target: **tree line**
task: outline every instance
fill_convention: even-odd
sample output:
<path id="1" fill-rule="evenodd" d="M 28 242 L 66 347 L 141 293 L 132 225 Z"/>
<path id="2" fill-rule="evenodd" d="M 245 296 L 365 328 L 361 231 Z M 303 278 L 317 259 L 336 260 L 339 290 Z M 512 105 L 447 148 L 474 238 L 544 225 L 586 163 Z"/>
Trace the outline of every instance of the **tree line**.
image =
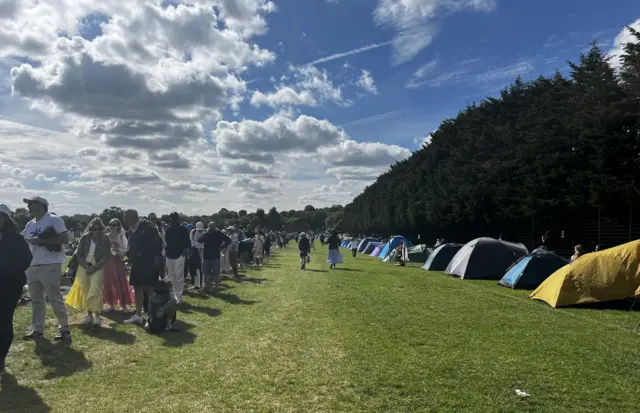
<path id="1" fill-rule="evenodd" d="M 568 62 L 570 71 L 566 77 L 559 73 L 527 82 L 519 78 L 502 90 L 497 98 L 487 98 L 462 110 L 455 118 L 443 121 L 429 142 L 407 159 L 397 163 L 345 207 L 343 225 L 347 231 L 391 235 L 397 232 L 415 238 L 418 233 L 433 239 L 445 235 L 464 241 L 476 236 L 494 236 L 512 230 L 518 222 L 543 232 L 545 228 L 563 228 L 573 219 L 595 208 L 622 209 L 639 203 L 638 183 L 640 176 L 640 33 L 628 27 L 635 40 L 625 46 L 620 68 L 614 69 L 611 60 L 594 41 L 588 53 L 582 53 L 578 62 Z"/>
<path id="2" fill-rule="evenodd" d="M 259 227 L 277 231 L 291 231 L 295 232 L 310 231 L 317 232 L 332 228 L 342 220 L 343 208 L 340 204 L 325 208 L 316 208 L 311 205 L 306 205 L 303 210 L 291 210 L 279 212 L 274 206 L 267 212 L 260 208 L 253 212 L 249 212 L 245 210 L 234 211 L 223 208 L 216 213 L 208 215 L 187 215 L 180 213 L 181 222 L 191 223 L 202 222 L 206 224 L 214 220 L 219 228 L 225 228 L 232 225 L 237 228 L 252 229 Z M 122 220 L 124 209 L 113 205 L 99 214 L 78 214 L 70 216 L 64 215 L 60 216 L 65 222 L 68 229 L 75 232 L 83 232 L 91 219 L 98 216 L 106 225 L 113 217 Z M 19 208 L 14 212 L 13 217 L 19 227 L 24 228 L 26 224 L 31 218 L 26 208 Z M 169 215 L 165 214 L 158 217 L 165 222 L 169 222 Z"/>

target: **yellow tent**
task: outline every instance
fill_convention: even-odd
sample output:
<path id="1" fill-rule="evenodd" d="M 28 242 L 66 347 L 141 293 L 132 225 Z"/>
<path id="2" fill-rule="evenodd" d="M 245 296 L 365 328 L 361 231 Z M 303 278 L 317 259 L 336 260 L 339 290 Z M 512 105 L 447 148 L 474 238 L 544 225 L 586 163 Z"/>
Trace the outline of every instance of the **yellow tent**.
<path id="1" fill-rule="evenodd" d="M 544 301 L 553 307 L 557 307 L 622 299 L 635 296 L 639 293 L 640 281 L 640 270 L 639 266 L 640 254 L 640 241 L 634 241 L 617 247 L 594 253 L 584 255 L 571 264 L 565 266 L 551 275 L 531 294 L 530 298 Z"/>

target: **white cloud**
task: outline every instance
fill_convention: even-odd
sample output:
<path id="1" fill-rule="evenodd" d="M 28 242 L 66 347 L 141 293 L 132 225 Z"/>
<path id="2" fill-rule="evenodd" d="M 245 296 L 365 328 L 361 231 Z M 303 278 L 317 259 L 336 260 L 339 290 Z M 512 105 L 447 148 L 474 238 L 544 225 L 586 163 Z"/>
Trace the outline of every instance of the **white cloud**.
<path id="1" fill-rule="evenodd" d="M 319 151 L 323 160 L 327 165 L 336 166 L 367 167 L 372 167 L 387 166 L 395 162 L 407 158 L 411 153 L 408 149 L 394 145 L 389 145 L 381 143 L 367 142 L 358 142 L 351 140 L 346 140 L 337 145 L 329 147 L 323 148 Z"/>
<path id="2" fill-rule="evenodd" d="M 263 106 L 268 106 L 275 107 L 285 105 L 296 105 L 317 106 L 318 104 L 310 90 L 304 90 L 299 92 L 289 86 L 282 86 L 275 91 L 276 92 L 266 94 L 266 95 L 259 91 L 255 91 L 251 99 L 251 104 L 258 107 Z"/>
<path id="3" fill-rule="evenodd" d="M 612 58 L 611 63 L 617 70 L 621 65 L 620 57 L 624 54 L 624 45 L 631 42 L 636 42 L 635 38 L 625 27 L 616 37 L 613 45 L 609 53 Z M 639 32 L 640 30 L 640 19 L 639 19 L 628 25 Z"/>
<path id="4" fill-rule="evenodd" d="M 219 121 L 213 133 L 219 155 L 226 158 L 237 158 L 256 162 L 266 159 L 274 153 L 314 151 L 320 147 L 339 142 L 347 137 L 345 132 L 329 122 L 304 115 L 294 119 L 278 115 L 274 115 L 264 121 L 245 120 L 238 122 Z"/>
<path id="5" fill-rule="evenodd" d="M 361 76 L 357 82 L 357 85 L 366 91 L 373 94 L 378 94 L 378 90 L 374 80 L 370 72 L 366 70 L 362 70 Z"/>
<path id="6" fill-rule="evenodd" d="M 494 9 L 496 5 L 496 0 L 380 0 L 374 12 L 374 19 L 377 24 L 395 27 L 397 34 L 393 41 L 394 51 L 393 64 L 401 64 L 411 60 L 421 51 L 430 44 L 437 31 L 437 27 L 434 21 L 439 16 L 467 10 L 488 12 Z"/>
<path id="7" fill-rule="evenodd" d="M 426 76 L 434 71 L 438 63 L 438 60 L 433 60 L 424 64 L 417 69 L 409 80 L 405 86 L 413 89 L 421 87 L 424 83 L 423 80 Z"/>

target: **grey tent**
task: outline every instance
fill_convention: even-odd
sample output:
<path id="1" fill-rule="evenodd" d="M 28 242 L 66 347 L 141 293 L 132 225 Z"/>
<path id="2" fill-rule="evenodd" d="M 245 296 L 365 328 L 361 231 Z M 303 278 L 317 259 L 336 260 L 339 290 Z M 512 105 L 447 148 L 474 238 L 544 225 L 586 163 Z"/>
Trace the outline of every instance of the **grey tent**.
<path id="1" fill-rule="evenodd" d="M 520 258 L 528 254 L 528 250 L 524 245 L 520 244 L 511 243 L 490 238 L 478 238 L 464 245 L 455 255 L 445 270 L 446 274 L 454 275 L 466 279 L 492 279 L 499 280 L 510 266 Z"/>
<path id="2" fill-rule="evenodd" d="M 445 271 L 448 265 L 457 252 L 462 248 L 461 244 L 452 243 L 448 243 L 439 246 L 429 255 L 422 268 L 422 269 L 430 271 Z"/>

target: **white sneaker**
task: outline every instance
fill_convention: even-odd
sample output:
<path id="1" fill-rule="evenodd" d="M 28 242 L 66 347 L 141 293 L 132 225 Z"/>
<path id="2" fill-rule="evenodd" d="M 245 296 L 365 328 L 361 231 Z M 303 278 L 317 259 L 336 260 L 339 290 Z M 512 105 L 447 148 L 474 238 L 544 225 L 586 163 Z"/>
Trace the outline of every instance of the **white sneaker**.
<path id="1" fill-rule="evenodd" d="M 112 306 L 107 306 L 105 310 L 105 312 L 109 313 L 114 311 L 114 307 Z"/>
<path id="2" fill-rule="evenodd" d="M 134 314 L 131 318 L 124 321 L 124 324 L 139 324 L 143 322 L 143 319 L 139 316 L 136 314 Z"/>
<path id="3" fill-rule="evenodd" d="M 101 326 L 102 322 L 101 317 L 99 316 L 95 316 L 93 320 L 93 325 L 96 326 Z"/>
<path id="4" fill-rule="evenodd" d="M 180 297 L 176 297 L 176 304 L 181 304 L 182 302 L 182 298 Z"/>
<path id="5" fill-rule="evenodd" d="M 80 324 L 85 326 L 88 325 L 92 324 L 94 320 L 92 316 L 86 315 L 82 320 Z"/>

